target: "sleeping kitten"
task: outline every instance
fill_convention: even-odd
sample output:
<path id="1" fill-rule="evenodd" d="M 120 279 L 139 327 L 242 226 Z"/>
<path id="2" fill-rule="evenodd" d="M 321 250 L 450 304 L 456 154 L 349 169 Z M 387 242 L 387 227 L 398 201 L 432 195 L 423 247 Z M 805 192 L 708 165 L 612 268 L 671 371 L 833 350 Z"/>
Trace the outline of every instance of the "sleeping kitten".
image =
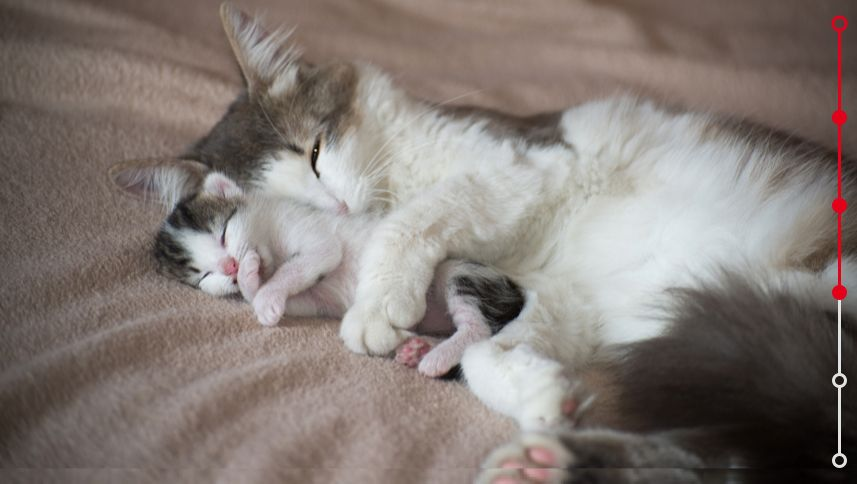
<path id="1" fill-rule="evenodd" d="M 206 176 L 200 192 L 188 194 L 193 186 L 162 186 L 166 197 L 179 200 L 157 233 L 154 250 L 160 272 L 215 296 L 224 296 L 239 293 L 252 305 L 260 324 L 276 325 L 284 315 L 341 317 L 353 303 L 359 260 L 369 236 L 382 220 L 378 214 L 344 216 L 326 212 L 298 202 L 261 196 L 246 196 L 232 180 L 216 172 Z M 447 260 L 438 266 L 429 293 L 430 308 L 416 330 L 422 334 L 452 335 L 433 348 L 425 338 L 412 337 L 397 350 L 397 361 L 410 366 L 417 366 L 421 373 L 433 377 L 444 375 L 458 364 L 466 346 L 488 338 L 519 313 L 524 303 L 523 293 L 514 282 L 488 267 L 461 260 Z"/>
<path id="2" fill-rule="evenodd" d="M 491 339 L 468 346 L 461 365 L 472 391 L 491 408 L 516 418 L 523 429 L 542 432 L 559 447 L 566 441 L 551 433 L 566 424 L 562 407 L 574 385 L 574 373 L 597 359 L 632 351 L 635 345 L 667 337 L 687 305 L 676 295 L 722 286 L 721 306 L 728 307 L 741 293 L 729 273 L 751 281 L 764 308 L 780 297 L 816 308 L 835 308 L 830 291 L 837 281 L 835 215 L 829 206 L 836 193 L 836 160 L 829 152 L 773 131 L 697 113 L 677 112 L 638 99 L 618 98 L 590 102 L 559 112 L 523 117 L 482 109 L 433 106 L 409 96 L 376 68 L 358 63 L 308 64 L 290 48 L 285 36 L 267 32 L 259 23 L 227 5 L 220 12 L 247 87 L 213 129 L 175 169 L 192 179 L 211 169 L 222 171 L 249 189 L 293 197 L 333 212 L 387 213 L 364 246 L 352 305 L 343 318 L 340 334 L 347 347 L 359 353 L 385 354 L 398 346 L 422 318 L 435 267 L 444 259 L 463 258 L 496 268 L 527 288 L 527 305 L 519 316 Z M 809 419 L 826 420 L 833 405 L 816 395 L 775 387 L 780 404 L 795 409 L 810 408 Z M 856 279 L 857 225 L 845 225 L 842 241 L 844 281 Z M 154 170 L 144 166 L 117 171 L 116 182 L 133 191 L 145 191 Z M 723 367 L 748 374 L 762 369 L 733 362 L 736 353 L 723 352 Z M 844 193 L 855 189 L 855 164 L 843 163 Z M 710 429 L 730 422 L 729 409 L 701 420 Z M 788 442 L 795 448 L 814 438 L 820 447 L 830 436 L 813 434 Z M 759 386 L 750 385 L 743 405 L 765 399 Z M 685 367 L 704 383 L 710 376 L 690 361 Z M 857 313 L 853 296 L 841 302 L 845 315 Z M 743 453 L 739 445 L 725 444 L 724 453 Z M 772 320 L 753 313 L 759 325 L 770 325 Z"/>

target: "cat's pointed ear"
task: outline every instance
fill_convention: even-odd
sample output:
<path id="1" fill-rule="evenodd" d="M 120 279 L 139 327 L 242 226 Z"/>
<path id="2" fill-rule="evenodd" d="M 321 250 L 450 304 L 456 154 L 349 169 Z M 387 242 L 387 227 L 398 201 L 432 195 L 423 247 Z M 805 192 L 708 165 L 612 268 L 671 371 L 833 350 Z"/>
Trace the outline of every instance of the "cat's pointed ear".
<path id="1" fill-rule="evenodd" d="M 112 166 L 108 173 L 113 184 L 132 196 L 148 200 L 157 200 L 170 210 L 184 197 L 199 190 L 206 175 L 210 171 L 207 166 L 197 161 L 166 158 L 168 159 L 147 159 L 122 162 Z"/>
<path id="2" fill-rule="evenodd" d="M 203 185 L 203 191 L 216 196 L 224 198 L 231 198 L 243 196 L 243 190 L 231 179 L 222 173 L 216 172 L 210 172 L 205 178 Z"/>
<path id="3" fill-rule="evenodd" d="M 241 70 L 250 95 L 268 92 L 275 94 L 285 92 L 297 82 L 301 62 L 299 52 L 289 42 L 290 31 L 279 30 L 268 32 L 258 19 L 252 18 L 226 1 L 221 5 L 220 14 L 225 32 Z"/>

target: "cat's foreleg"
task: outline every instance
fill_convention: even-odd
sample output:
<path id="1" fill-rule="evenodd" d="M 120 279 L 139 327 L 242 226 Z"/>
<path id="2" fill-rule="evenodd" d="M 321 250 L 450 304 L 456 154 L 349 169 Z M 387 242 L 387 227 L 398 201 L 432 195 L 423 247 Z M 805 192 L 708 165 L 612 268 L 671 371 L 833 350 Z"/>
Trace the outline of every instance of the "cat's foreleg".
<path id="1" fill-rule="evenodd" d="M 421 320 L 426 308 L 425 297 L 437 264 L 450 255 L 465 257 L 481 262 L 489 262 L 509 247 L 509 236 L 519 231 L 523 220 L 531 215 L 544 196 L 542 190 L 544 173 L 532 167 L 505 167 L 502 172 L 480 176 L 474 173 L 446 180 L 391 214 L 376 230 L 362 258 L 355 303 L 343 318 L 340 335 L 348 348 L 358 353 L 385 354 L 396 348 L 409 334 L 402 329 L 411 328 Z"/>
<path id="2" fill-rule="evenodd" d="M 267 326 L 276 325 L 284 314 L 288 297 L 299 293 L 316 284 L 324 275 L 337 267 L 342 260 L 342 247 L 331 239 L 330 243 L 315 248 L 311 251 L 296 254 L 278 268 L 274 274 L 259 289 L 252 302 L 255 312 L 260 323 Z"/>

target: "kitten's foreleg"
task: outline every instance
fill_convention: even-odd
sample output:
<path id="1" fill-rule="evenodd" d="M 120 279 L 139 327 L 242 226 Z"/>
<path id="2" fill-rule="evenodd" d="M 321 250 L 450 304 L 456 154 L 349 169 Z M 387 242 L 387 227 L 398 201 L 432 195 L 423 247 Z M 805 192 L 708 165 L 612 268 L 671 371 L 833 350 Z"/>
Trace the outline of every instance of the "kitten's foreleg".
<path id="1" fill-rule="evenodd" d="M 239 268 L 237 278 L 240 292 L 246 301 L 252 303 L 259 289 L 261 282 L 260 270 L 261 266 L 261 260 L 257 252 L 252 249 L 248 249 L 239 262 Z"/>
<path id="2" fill-rule="evenodd" d="M 331 239 L 330 243 L 315 248 L 311 251 L 296 254 L 285 263 L 279 267 L 271 277 L 258 291 L 252 302 L 257 317 L 261 324 L 268 326 L 276 325 L 282 317 L 285 311 L 287 298 L 299 293 L 316 284 L 323 275 L 331 271 L 338 266 L 342 258 L 341 246 Z"/>
<path id="3" fill-rule="evenodd" d="M 436 266 L 449 255 L 464 257 L 486 263 L 499 257 L 510 244 L 508 238 L 519 230 L 523 220 L 530 216 L 544 197 L 542 190 L 544 173 L 533 167 L 516 165 L 491 174 L 468 174 L 444 181 L 424 195 L 413 200 L 390 215 L 376 230 L 362 258 L 355 303 L 343 319 L 340 334 L 347 347 L 358 353 L 385 354 L 396 348 L 409 334 L 402 329 L 411 328 L 419 322 L 426 310 L 426 294 Z"/>

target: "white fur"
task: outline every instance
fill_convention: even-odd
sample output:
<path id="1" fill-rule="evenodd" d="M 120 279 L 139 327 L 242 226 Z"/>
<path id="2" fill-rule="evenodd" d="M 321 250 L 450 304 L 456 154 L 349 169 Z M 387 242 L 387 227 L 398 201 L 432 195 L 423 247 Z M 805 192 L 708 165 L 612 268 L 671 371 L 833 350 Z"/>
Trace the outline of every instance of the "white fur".
<path id="1" fill-rule="evenodd" d="M 339 136 L 335 147 L 323 147 L 317 162 L 318 179 L 305 159 L 286 152 L 273 154 L 259 184 L 263 192 L 291 196 L 328 210 L 346 205 L 354 212 L 380 211 L 389 214 L 372 234 L 361 259 L 355 302 L 343 319 L 340 334 L 348 348 L 360 353 L 385 354 L 399 345 L 426 310 L 425 296 L 436 266 L 447 258 L 460 257 L 496 267 L 528 290 L 528 301 L 521 315 L 491 340 L 470 346 L 461 363 L 472 390 L 490 406 L 517 418 L 527 429 L 547 425 L 557 419 L 562 401 L 574 386 L 567 376 L 595 357 L 602 348 L 656 336 L 664 330 L 664 313 L 670 302 L 667 289 L 715 281 L 727 270 L 737 271 L 772 288 L 786 287 L 799 297 L 831 302 L 830 289 L 834 270 L 829 267 L 817 274 L 800 265 L 831 229 L 830 201 L 835 194 L 834 172 L 807 168 L 791 171 L 789 179 L 773 183 L 785 154 L 762 143 L 755 145 L 712 127 L 711 120 L 700 114 L 668 112 L 651 103 L 623 97 L 592 102 L 564 111 L 561 122 L 563 142 L 545 146 L 492 136 L 485 121 L 449 117 L 397 89 L 386 76 L 369 66 L 359 66 L 355 123 Z M 252 93 L 254 78 L 271 81 L 267 95 L 285 92 L 296 80 L 296 59 L 279 35 L 265 36 L 258 25 L 225 6 L 223 16 Z M 850 261 L 845 261 L 846 280 L 854 275 Z M 263 267 L 271 254 L 259 254 Z M 855 309 L 851 297 L 843 305 Z"/>
<path id="2" fill-rule="evenodd" d="M 525 427 L 555 418 L 560 394 L 543 390 L 568 388 L 568 381 L 552 360 L 559 361 L 567 371 L 581 367 L 607 345 L 636 341 L 658 335 L 664 329 L 662 307 L 669 304 L 665 289 L 715 280 L 725 268 L 759 276 L 773 285 L 789 280 L 795 290 L 829 298 L 829 279 L 794 269 L 804 238 L 819 237 L 805 230 L 824 227 L 818 216 L 828 213 L 834 185 L 833 175 L 817 178 L 808 170 L 773 191 L 767 184 L 779 162 L 778 153 L 725 137 L 706 140 L 701 133 L 711 120 L 700 114 L 671 114 L 652 104 L 625 97 L 593 102 L 565 111 L 561 126 L 567 145 L 540 147 L 492 137 L 481 123 L 447 117 L 397 91 L 382 74 L 364 65 L 359 86 L 360 125 L 345 137 L 346 151 L 329 154 L 319 162 L 324 184 L 333 199 L 346 201 L 353 210 L 392 209 L 369 243 L 361 265 L 356 303 L 344 317 L 340 333 L 347 347 L 359 353 L 385 354 L 397 346 L 425 311 L 425 295 L 436 264 L 449 257 L 462 257 L 498 267 L 533 293 L 535 301 L 516 322 L 487 343 L 477 344 L 466 353 L 463 368 L 474 391 L 491 406 L 517 417 Z M 311 184 L 267 178 L 271 190 L 319 204 Z M 519 344 L 526 344 L 526 358 L 520 358 Z M 521 377 L 536 367 L 540 376 Z"/>

